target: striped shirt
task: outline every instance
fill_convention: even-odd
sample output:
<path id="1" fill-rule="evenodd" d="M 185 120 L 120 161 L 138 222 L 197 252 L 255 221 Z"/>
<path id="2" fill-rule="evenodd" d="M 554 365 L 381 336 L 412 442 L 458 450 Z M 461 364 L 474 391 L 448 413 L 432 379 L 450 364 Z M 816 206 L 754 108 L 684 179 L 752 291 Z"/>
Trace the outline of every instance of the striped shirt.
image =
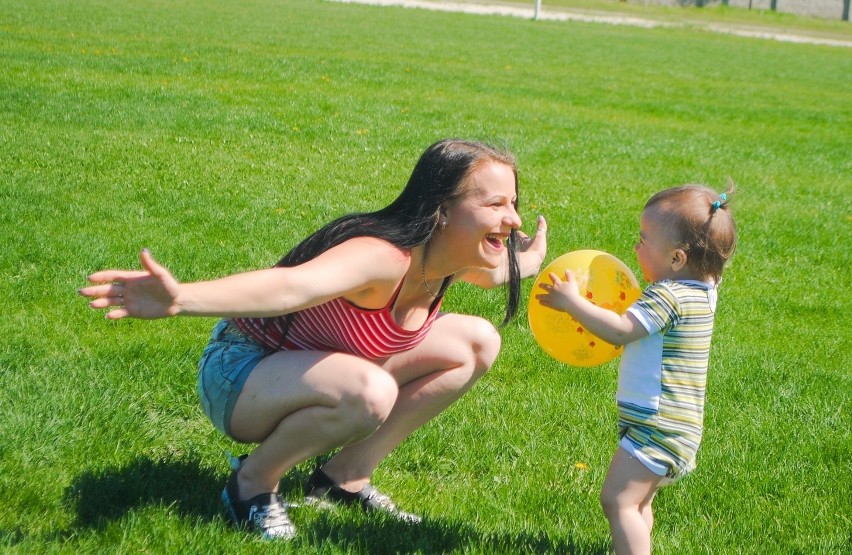
<path id="1" fill-rule="evenodd" d="M 624 439 L 644 457 L 661 464 L 656 468 L 673 478 L 694 469 L 695 457 L 702 435 L 706 381 L 714 319 L 716 289 L 713 284 L 696 281 L 665 281 L 651 284 L 628 310 L 646 329 L 650 335 L 626 346 L 619 368 L 617 400 L 620 425 Z"/>
<path id="2" fill-rule="evenodd" d="M 243 333 L 271 350 L 304 350 L 348 353 L 372 360 L 381 359 L 412 349 L 424 340 L 437 316 L 443 297 L 436 298 L 424 323 L 418 330 L 407 330 L 398 325 L 392 316 L 392 310 L 402 287 L 402 280 L 387 304 L 382 309 L 364 309 L 340 297 L 319 305 L 294 313 L 288 330 L 286 326 L 286 317 L 262 318 L 239 318 L 232 320 Z"/>

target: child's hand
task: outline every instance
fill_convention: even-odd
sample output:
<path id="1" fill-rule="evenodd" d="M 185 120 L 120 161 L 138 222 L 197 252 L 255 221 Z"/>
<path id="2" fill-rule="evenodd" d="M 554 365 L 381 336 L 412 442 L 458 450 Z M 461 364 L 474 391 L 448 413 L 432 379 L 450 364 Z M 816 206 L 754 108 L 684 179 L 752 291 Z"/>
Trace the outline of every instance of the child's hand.
<path id="1" fill-rule="evenodd" d="M 546 292 L 538 294 L 536 298 L 543 306 L 564 312 L 571 313 L 578 303 L 583 301 L 575 278 L 573 274 L 570 270 L 565 270 L 564 282 L 553 272 L 548 274 L 553 284 L 540 283 L 539 287 Z"/>

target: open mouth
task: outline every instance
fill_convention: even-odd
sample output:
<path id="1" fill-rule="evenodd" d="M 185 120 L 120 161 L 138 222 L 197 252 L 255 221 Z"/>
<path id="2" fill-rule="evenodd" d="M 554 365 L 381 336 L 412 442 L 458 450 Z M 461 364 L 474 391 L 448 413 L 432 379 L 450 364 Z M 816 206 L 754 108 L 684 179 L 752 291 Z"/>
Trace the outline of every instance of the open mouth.
<path id="1" fill-rule="evenodd" d="M 498 234 L 490 234 L 486 236 L 486 242 L 494 248 L 499 250 L 503 248 L 503 243 L 506 238 L 504 235 Z"/>

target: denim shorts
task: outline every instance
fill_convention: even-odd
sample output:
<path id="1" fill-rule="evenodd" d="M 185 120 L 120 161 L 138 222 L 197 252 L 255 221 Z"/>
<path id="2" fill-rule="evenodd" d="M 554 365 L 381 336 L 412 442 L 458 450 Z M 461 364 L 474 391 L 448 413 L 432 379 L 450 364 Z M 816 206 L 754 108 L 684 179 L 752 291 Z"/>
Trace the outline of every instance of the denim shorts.
<path id="1" fill-rule="evenodd" d="M 202 408 L 215 427 L 228 436 L 233 437 L 230 432 L 230 421 L 234 406 L 246 380 L 251 372 L 261 360 L 270 354 L 269 350 L 246 336 L 228 320 L 221 320 L 214 328 L 209 343 L 205 348 L 198 364 L 198 378 L 197 387 Z"/>

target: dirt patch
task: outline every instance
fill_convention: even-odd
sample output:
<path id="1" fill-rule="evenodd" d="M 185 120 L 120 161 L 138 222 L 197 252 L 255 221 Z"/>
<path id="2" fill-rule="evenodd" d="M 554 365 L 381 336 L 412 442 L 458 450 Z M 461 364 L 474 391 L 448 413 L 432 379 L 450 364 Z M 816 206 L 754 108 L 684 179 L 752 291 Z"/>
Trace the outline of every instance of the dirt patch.
<path id="1" fill-rule="evenodd" d="M 713 32 L 752 38 L 840 47 L 852 48 L 852 41 L 839 39 L 816 37 L 768 28 L 761 28 L 705 22 L 691 21 L 683 23 L 674 23 L 628 15 L 593 13 L 559 7 L 542 8 L 537 15 L 534 2 L 519 4 L 496 2 L 458 2 L 426 0 L 329 0 L 335 2 L 365 4 L 379 6 L 394 6 L 441 11 L 486 15 L 497 15 L 545 20 L 566 21 L 576 21 L 615 25 L 624 25 L 647 28 L 668 27 L 690 27 Z"/>

